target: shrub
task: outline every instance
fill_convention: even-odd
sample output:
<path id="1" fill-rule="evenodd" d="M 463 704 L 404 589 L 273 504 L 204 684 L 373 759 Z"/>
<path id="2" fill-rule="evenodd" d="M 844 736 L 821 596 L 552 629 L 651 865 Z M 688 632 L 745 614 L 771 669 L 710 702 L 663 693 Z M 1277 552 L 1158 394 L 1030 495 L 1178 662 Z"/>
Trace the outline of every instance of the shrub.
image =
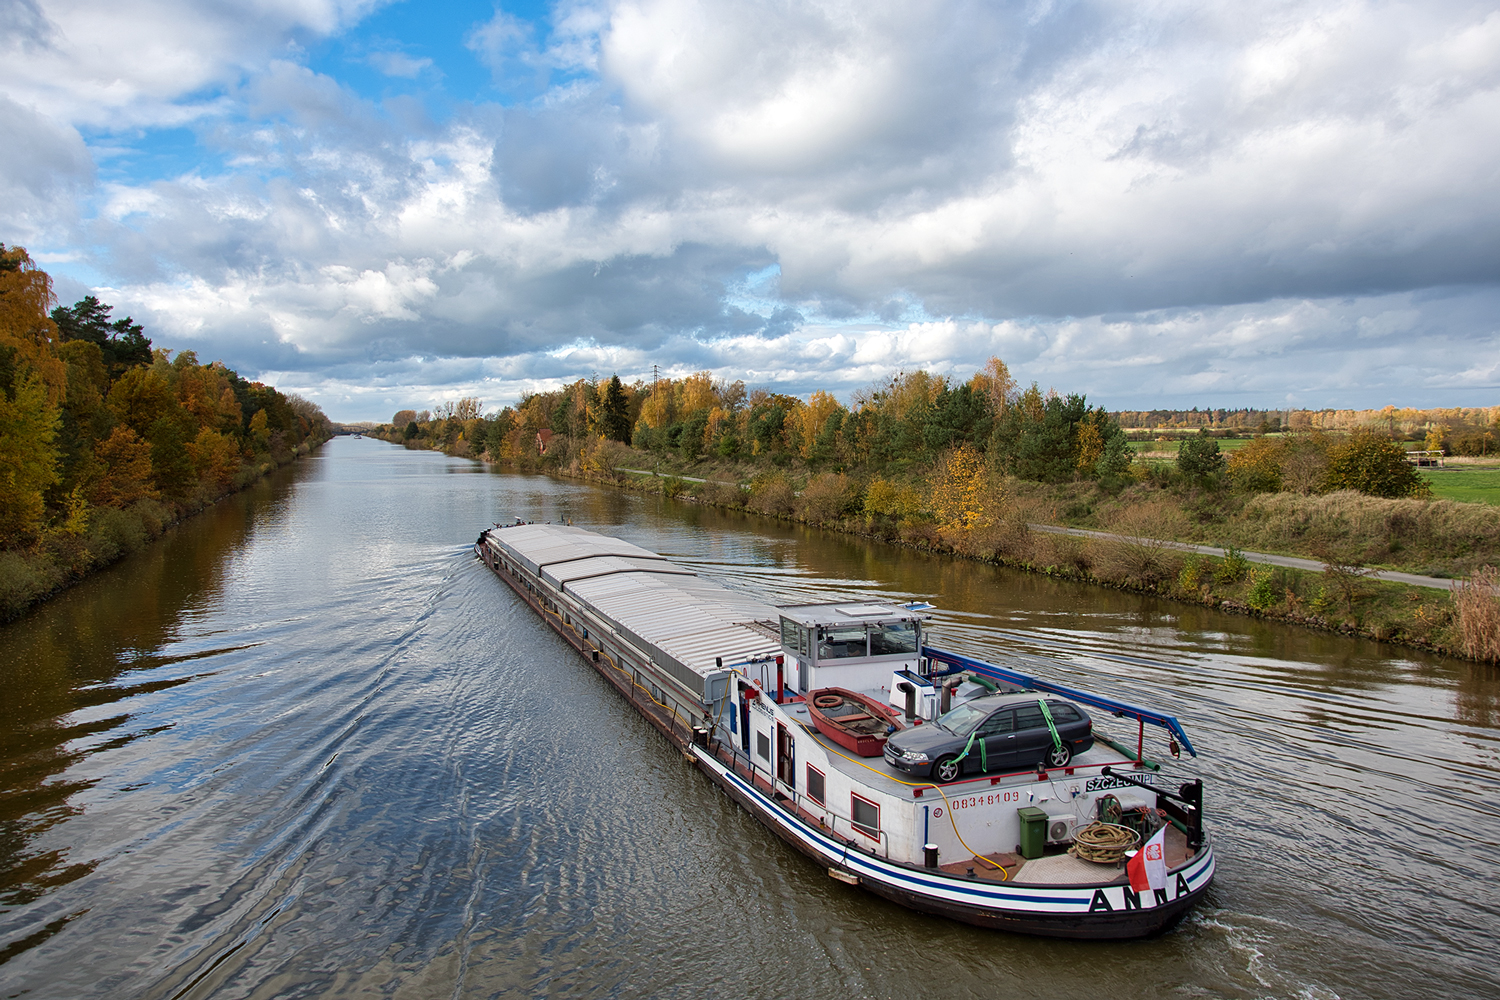
<path id="1" fill-rule="evenodd" d="M 838 521 L 859 509 L 860 497 L 855 484 L 844 474 L 824 473 L 812 478 L 802 492 L 797 507 L 802 517 L 812 523 L 825 523 Z"/>
<path id="2" fill-rule="evenodd" d="M 1500 661 L 1500 592 L 1496 589 L 1500 581 L 1500 573 L 1492 566 L 1485 566 L 1454 590 L 1459 645 L 1464 655 L 1472 659 L 1490 662 Z"/>
<path id="3" fill-rule="evenodd" d="M 1188 596 L 1197 596 L 1202 590 L 1207 576 L 1202 558 L 1196 555 L 1188 557 L 1179 571 L 1177 585 L 1180 592 Z"/>
<path id="4" fill-rule="evenodd" d="M 1215 573 L 1215 579 L 1222 583 L 1234 583 L 1244 578 L 1249 569 L 1249 563 L 1241 551 L 1230 545 L 1226 550 L 1226 554 L 1219 563 Z"/>
<path id="5" fill-rule="evenodd" d="M 1247 593 L 1247 603 L 1255 610 L 1264 612 L 1274 606 L 1279 600 L 1278 588 L 1272 571 L 1268 568 L 1263 570 L 1253 571 L 1250 575 L 1250 582 Z"/>
<path id="6" fill-rule="evenodd" d="M 1389 498 L 1430 496 L 1430 487 L 1407 460 L 1405 450 L 1389 438 L 1370 430 L 1357 430 L 1346 441 L 1330 450 L 1324 488 L 1331 490 L 1354 490 L 1369 495 Z"/>
<path id="7" fill-rule="evenodd" d="M 721 507 L 739 508 L 745 505 L 744 491 L 735 484 L 710 480 L 702 484 L 694 491 L 701 503 Z"/>
<path id="8" fill-rule="evenodd" d="M 761 513 L 777 516 L 787 516 L 793 512 L 796 498 L 790 482 L 786 474 L 779 472 L 771 472 L 757 476 L 752 480 L 750 492 L 746 505 L 748 509 Z"/>

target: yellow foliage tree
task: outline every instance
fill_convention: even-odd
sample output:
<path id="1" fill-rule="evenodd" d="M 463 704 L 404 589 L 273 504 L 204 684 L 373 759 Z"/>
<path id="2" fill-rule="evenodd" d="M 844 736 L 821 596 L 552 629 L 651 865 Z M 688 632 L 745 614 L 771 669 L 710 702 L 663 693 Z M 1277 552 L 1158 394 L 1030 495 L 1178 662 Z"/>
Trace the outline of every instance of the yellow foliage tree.
<path id="1" fill-rule="evenodd" d="M 953 449 L 946 454 L 929 481 L 930 491 L 929 506 L 941 525 L 948 527 L 972 528 L 987 523 L 988 479 L 983 458 L 977 450 L 966 444 Z"/>
<path id="2" fill-rule="evenodd" d="M 1017 384 L 1008 367 L 1000 358 L 992 356 L 983 368 L 972 377 L 969 384 L 971 389 L 985 399 L 992 415 L 1000 415 L 1015 400 Z"/>
<path id="3" fill-rule="evenodd" d="M 95 485 L 90 498 L 96 507 L 124 507 L 141 499 L 159 496 L 152 484 L 152 469 L 149 443 L 139 437 L 132 428 L 125 424 L 118 424 L 113 429 L 109 437 L 95 445 L 95 455 L 107 471 Z"/>
<path id="4" fill-rule="evenodd" d="M 897 518 L 903 520 L 911 520 L 921 515 L 924 511 L 924 504 L 922 494 L 916 489 L 881 478 L 876 478 L 867 486 L 865 502 L 865 511 L 870 514 L 878 514 Z"/>
<path id="5" fill-rule="evenodd" d="M 793 424 L 797 436 L 799 452 L 804 459 L 810 458 L 818 437 L 829 417 L 843 408 L 832 394 L 821 390 L 813 393 L 805 405 L 797 408 L 787 419 Z"/>
<path id="6" fill-rule="evenodd" d="M 0 247 L 0 545 L 9 546 L 27 542 L 40 530 L 45 516 L 44 491 L 58 481 L 55 436 L 67 387 L 67 369 L 57 350 L 57 330 L 47 313 L 53 302 L 50 278 L 36 267 L 24 249 Z"/>

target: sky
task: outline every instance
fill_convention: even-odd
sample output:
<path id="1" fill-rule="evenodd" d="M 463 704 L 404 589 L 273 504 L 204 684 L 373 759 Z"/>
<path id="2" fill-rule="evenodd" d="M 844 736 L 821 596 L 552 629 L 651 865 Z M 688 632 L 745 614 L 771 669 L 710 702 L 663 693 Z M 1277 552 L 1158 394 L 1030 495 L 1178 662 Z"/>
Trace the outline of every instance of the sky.
<path id="1" fill-rule="evenodd" d="M 1492 3 L 1425 2 L 840 2 L 648 0 L 425 4 L 366 0 L 0 0 L 0 242 L 24 247 L 51 273 L 63 304 L 91 293 L 144 323 L 154 341 L 315 400 L 336 420 L 388 420 L 395 411 L 476 395 L 489 410 L 578 378 L 697 372 L 797 395 L 827 389 L 842 399 L 897 372 L 925 369 L 962 381 L 995 355 L 1019 378 L 1115 408 L 1438 406 L 1500 404 L 1500 13 Z"/>

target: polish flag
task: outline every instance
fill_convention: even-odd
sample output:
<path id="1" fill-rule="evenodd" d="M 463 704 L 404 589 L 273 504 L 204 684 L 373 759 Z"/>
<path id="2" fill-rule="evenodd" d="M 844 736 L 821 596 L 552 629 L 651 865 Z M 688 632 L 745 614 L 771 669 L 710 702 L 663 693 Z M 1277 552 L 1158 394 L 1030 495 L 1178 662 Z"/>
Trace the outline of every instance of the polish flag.
<path id="1" fill-rule="evenodd" d="M 1164 825 L 1127 863 L 1127 871 L 1132 891 L 1139 892 L 1165 888 L 1167 880 L 1164 852 L 1164 840 L 1166 827 Z"/>

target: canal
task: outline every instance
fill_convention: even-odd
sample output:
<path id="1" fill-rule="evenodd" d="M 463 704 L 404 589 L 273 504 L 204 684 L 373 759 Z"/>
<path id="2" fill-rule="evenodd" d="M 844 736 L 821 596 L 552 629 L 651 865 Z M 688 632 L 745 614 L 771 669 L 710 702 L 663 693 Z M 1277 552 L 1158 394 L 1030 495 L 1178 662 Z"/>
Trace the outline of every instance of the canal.
<path id="1" fill-rule="evenodd" d="M 0 630 L 0 983 L 5 997 L 922 997 L 1492 997 L 1499 995 L 1500 681 L 1494 668 L 918 553 L 783 523 L 549 478 L 495 473 L 472 462 L 342 437 L 317 454 L 176 529 L 154 546 Z M 1090 944 L 1012 937 L 915 914 L 832 880 L 726 800 L 470 554 L 479 528 L 518 517 L 586 525 L 664 553 L 728 585 L 783 604 L 830 595 L 931 600 L 942 644 L 1174 712 L 1198 748 L 1220 873 L 1207 901 L 1170 934 L 1140 943 Z"/>

